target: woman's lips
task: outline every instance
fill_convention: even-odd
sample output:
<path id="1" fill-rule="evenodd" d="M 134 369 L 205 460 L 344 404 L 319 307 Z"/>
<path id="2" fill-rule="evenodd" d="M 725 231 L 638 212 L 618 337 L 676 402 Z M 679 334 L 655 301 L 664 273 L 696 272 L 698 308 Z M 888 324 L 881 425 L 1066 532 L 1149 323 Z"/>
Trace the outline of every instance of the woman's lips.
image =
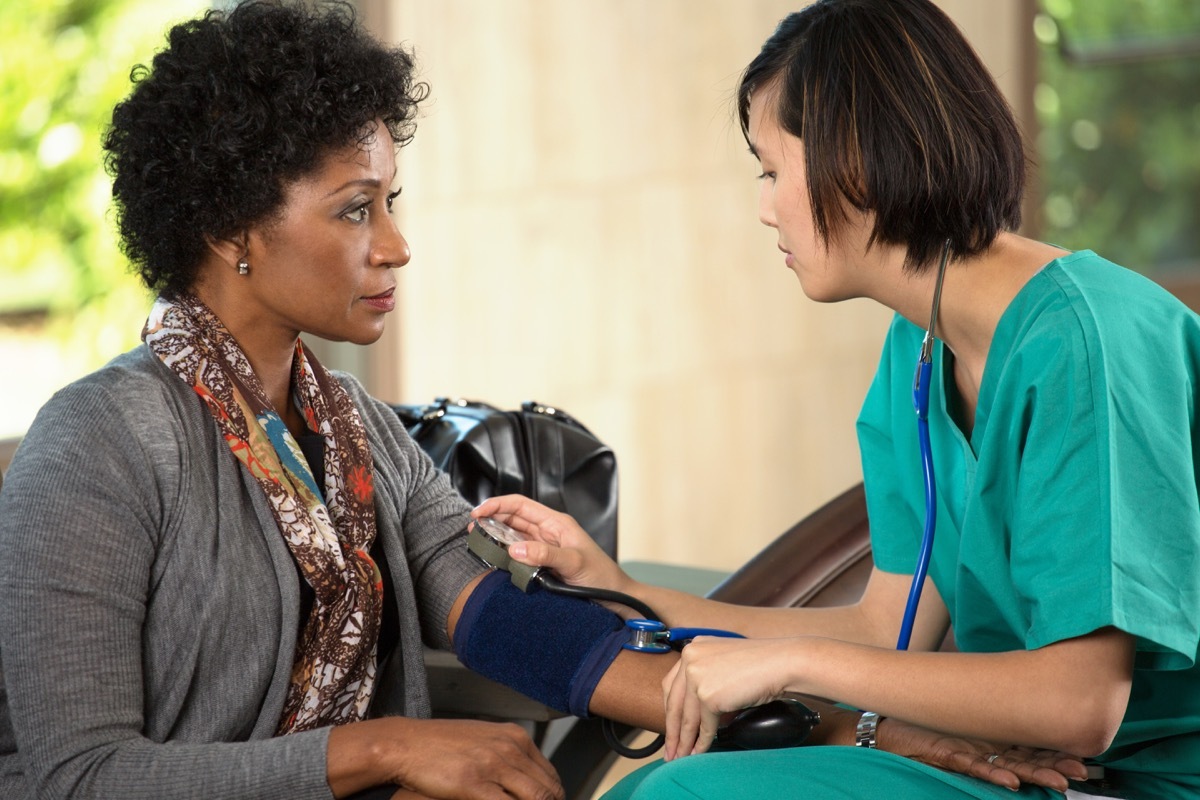
<path id="1" fill-rule="evenodd" d="M 382 293 L 372 296 L 362 298 L 364 302 L 380 311 L 387 312 L 394 310 L 395 304 L 394 291 L 394 287 Z"/>

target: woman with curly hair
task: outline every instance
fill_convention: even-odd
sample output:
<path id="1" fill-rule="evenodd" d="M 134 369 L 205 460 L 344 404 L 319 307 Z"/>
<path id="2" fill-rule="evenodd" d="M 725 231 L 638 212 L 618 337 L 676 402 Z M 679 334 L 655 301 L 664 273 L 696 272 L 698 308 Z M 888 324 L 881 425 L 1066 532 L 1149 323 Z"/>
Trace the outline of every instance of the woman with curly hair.
<path id="1" fill-rule="evenodd" d="M 175 26 L 149 68 L 135 68 L 133 93 L 116 107 L 105 143 L 124 250 L 158 298 L 144 326 L 143 345 L 58 393 L 41 411 L 15 456 L 0 497 L 0 645 L 6 694 L 0 692 L 0 797 L 213 798 L 442 797 L 558 798 L 563 790 L 551 766 L 518 726 L 432 719 L 421 646 L 477 648 L 461 620 L 468 598 L 534 623 L 558 602 L 577 620 L 579 657 L 613 658 L 594 646 L 620 621 L 596 605 L 498 590 L 464 546 L 469 508 L 411 439 L 391 408 L 370 398 L 352 377 L 328 373 L 300 340 L 301 333 L 364 344 L 377 340 L 394 305 L 395 270 L 409 262 L 409 246 L 392 221 L 397 149 L 411 139 L 417 105 L 427 95 L 407 52 L 383 47 L 360 30 L 349 7 L 252 2 Z M 616 695 L 569 683 L 573 669 L 525 690 L 566 710 L 612 712 L 640 700 L 629 685 Z"/>

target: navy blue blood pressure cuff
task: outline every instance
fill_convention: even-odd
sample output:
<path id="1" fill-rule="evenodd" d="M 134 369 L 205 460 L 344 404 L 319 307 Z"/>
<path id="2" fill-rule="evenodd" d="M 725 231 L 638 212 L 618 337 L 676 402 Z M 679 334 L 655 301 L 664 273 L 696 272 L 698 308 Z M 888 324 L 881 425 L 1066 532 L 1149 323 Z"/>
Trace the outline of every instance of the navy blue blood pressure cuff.
<path id="1" fill-rule="evenodd" d="M 581 599 L 556 595 L 539 588 L 527 594 L 514 587 L 507 572 L 495 571 L 484 578 L 470 596 L 456 625 L 453 645 L 459 660 L 470 669 L 558 710 L 587 718 L 589 701 L 599 681 L 627 639 L 621 618 L 600 606 Z"/>

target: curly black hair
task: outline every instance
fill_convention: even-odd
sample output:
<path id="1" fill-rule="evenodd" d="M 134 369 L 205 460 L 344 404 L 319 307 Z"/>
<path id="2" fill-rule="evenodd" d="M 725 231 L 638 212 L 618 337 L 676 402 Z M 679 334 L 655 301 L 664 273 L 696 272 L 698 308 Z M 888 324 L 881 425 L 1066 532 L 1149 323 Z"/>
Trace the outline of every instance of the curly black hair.
<path id="1" fill-rule="evenodd" d="M 366 141 L 381 118 L 399 147 L 409 142 L 414 132 L 417 106 L 428 95 L 428 85 L 414 79 L 414 62 L 410 53 L 381 45 L 358 26 L 352 7 L 344 3 L 311 5 L 253 0 L 226 12 L 211 10 L 202 17 L 176 25 L 168 32 L 166 49 L 155 54 L 150 68 L 138 64 L 130 74 L 135 88 L 114 110 L 111 125 L 104 136 L 105 164 L 111 177 L 122 249 L 151 290 L 172 297 L 191 287 L 209 239 L 230 238 L 251 226 L 270 221 L 282 208 L 284 187 L 317 169 L 329 152 Z"/>

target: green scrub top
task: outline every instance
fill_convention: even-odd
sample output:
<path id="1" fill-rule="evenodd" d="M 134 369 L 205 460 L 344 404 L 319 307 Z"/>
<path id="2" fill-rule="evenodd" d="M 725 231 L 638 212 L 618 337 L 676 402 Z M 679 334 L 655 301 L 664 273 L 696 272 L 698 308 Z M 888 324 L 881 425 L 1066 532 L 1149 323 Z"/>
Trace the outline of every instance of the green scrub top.
<path id="1" fill-rule="evenodd" d="M 1196 389 L 1200 376 L 1200 318 L 1151 282 L 1085 251 L 1051 262 L 1023 288 L 1002 317 L 991 345 L 971 436 L 965 437 L 947 412 L 955 401 L 949 353 L 937 345 L 930 424 L 938 487 L 938 524 L 930 575 L 948 606 L 960 650 L 984 652 L 1034 648 L 1113 625 L 1136 636 L 1138 652 L 1128 712 L 1112 748 L 1101 757 L 1119 797 L 1140 800 L 1200 797 L 1200 523 Z M 875 796 L 947 800 L 1012 798 L 1051 800 L 1061 793 L 1026 785 L 1018 793 L 882 751 L 849 747 L 802 747 L 789 749 L 709 754 L 650 764 L 619 783 L 604 800 L 721 800 L 732 797 L 794 797 L 851 800 Z M 880 365 L 858 423 L 876 565 L 885 571 L 912 574 L 923 528 L 924 492 L 911 390 L 923 330 L 897 317 L 887 337 Z"/>
<path id="2" fill-rule="evenodd" d="M 929 420 L 938 493 L 936 538 L 929 574 L 950 611 L 958 649 L 972 653 L 1036 648 L 1112 625 L 1135 636 L 1138 650 L 1128 711 L 1112 747 L 1100 757 L 1125 797 L 1200 798 L 1200 489 L 1197 385 L 1200 381 L 1200 318 L 1151 281 L 1084 250 L 1051 262 L 1025 285 L 1002 316 L 990 345 L 972 432 L 968 438 L 951 417 L 957 402 L 950 352 L 937 343 Z M 887 336 L 879 368 L 861 412 L 858 425 L 875 563 L 883 571 L 912 574 L 924 523 L 924 492 L 912 392 L 914 369 L 924 331 L 897 316 Z"/>

